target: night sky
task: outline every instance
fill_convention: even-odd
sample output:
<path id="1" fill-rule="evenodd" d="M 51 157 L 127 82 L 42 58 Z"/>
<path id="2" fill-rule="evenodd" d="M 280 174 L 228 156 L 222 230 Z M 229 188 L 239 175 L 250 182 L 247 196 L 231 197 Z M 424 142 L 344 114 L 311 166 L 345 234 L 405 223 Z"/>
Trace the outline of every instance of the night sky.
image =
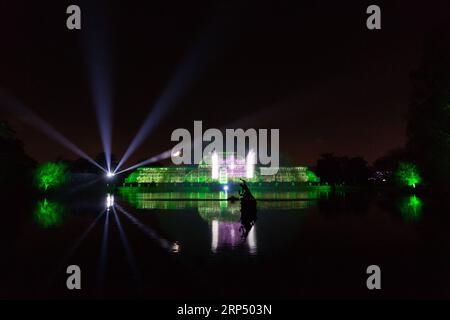
<path id="1" fill-rule="evenodd" d="M 411 94 L 411 73 L 419 66 L 425 36 L 438 28 L 449 25 L 450 1 L 296 1 L 294 6 L 279 1 L 277 5 L 262 1 L 111 1 L 92 4 L 93 1 L 11 1 L 0 2 L 0 90 L 32 109 L 92 157 L 103 150 L 93 105 L 89 65 L 97 65 L 102 78 L 109 84 L 113 114 L 113 153 L 120 158 L 146 117 L 180 68 L 187 54 L 193 50 L 200 57 L 188 66 L 190 73 L 176 91 L 173 105 L 127 164 L 148 158 L 172 147 L 171 132 L 178 127 L 193 130 L 193 120 L 202 120 L 205 128 L 280 128 L 280 150 L 284 157 L 297 164 L 313 164 L 321 153 L 334 152 L 339 155 L 362 156 L 371 162 L 389 150 L 404 145 L 406 137 L 406 114 Z M 54 159 L 59 156 L 70 159 L 78 157 L 33 128 L 16 120 L 14 116 L 1 112 L 0 118 L 10 121 L 30 156 L 41 161 Z M 69 4 L 79 4 L 82 11 L 82 31 L 69 31 L 66 27 L 66 9 Z M 382 29 L 373 31 L 366 29 L 366 7 L 377 3 L 382 9 Z M 95 55 L 99 61 L 89 61 L 86 35 L 103 35 L 94 41 L 102 49 Z M 91 16 L 96 17 L 91 24 L 87 23 Z"/>

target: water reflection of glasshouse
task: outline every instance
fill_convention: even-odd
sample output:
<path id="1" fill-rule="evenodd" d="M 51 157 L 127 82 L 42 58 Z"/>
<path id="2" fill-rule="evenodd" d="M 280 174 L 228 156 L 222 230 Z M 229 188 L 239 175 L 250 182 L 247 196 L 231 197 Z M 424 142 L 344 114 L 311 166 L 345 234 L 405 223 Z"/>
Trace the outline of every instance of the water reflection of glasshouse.
<path id="1" fill-rule="evenodd" d="M 240 203 L 226 200 L 233 194 L 221 191 L 213 192 L 150 192 L 142 191 L 138 188 L 126 187 L 122 187 L 119 191 L 122 198 L 132 205 L 135 209 L 164 209 L 168 210 L 191 209 L 198 209 L 199 214 L 205 217 L 209 215 L 221 214 L 223 216 L 240 213 Z M 258 209 L 304 209 L 310 207 L 316 203 L 316 200 L 323 196 L 324 192 L 317 190 L 318 191 L 300 192 L 284 192 L 280 193 L 270 192 L 254 192 L 255 199 L 258 199 Z M 290 200 L 288 202 L 282 200 Z"/>
<path id="2" fill-rule="evenodd" d="M 228 201 L 229 192 L 146 192 L 139 188 L 128 187 L 120 188 L 120 196 L 136 209 L 149 210 L 157 210 L 158 215 L 163 210 L 176 210 L 182 212 L 186 210 L 195 210 L 198 214 L 208 225 L 210 232 L 211 240 L 210 249 L 214 253 L 224 249 L 242 248 L 251 254 L 257 253 L 257 229 L 254 225 L 244 238 L 241 221 L 241 209 L 239 201 Z M 306 209 L 316 204 L 316 201 L 319 195 L 317 192 L 290 192 L 285 195 L 293 199 L 301 198 L 304 200 L 278 201 L 274 198 L 283 194 L 278 193 L 264 193 L 256 192 L 254 196 L 263 197 L 270 197 L 275 200 L 262 200 L 258 201 L 258 211 L 261 212 L 274 209 L 278 210 L 291 210 Z M 179 239 L 182 246 L 186 246 L 186 241 L 190 243 L 190 239 Z"/>

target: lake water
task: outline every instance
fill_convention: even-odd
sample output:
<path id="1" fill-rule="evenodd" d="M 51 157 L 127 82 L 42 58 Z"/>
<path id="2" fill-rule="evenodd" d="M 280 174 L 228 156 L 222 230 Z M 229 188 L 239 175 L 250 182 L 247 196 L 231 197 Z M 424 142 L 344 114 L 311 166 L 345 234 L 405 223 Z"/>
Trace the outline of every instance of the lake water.
<path id="1" fill-rule="evenodd" d="M 438 202 L 413 195 L 390 197 L 375 193 L 354 192 L 337 194 L 318 191 L 306 192 L 254 193 L 259 200 L 256 222 L 246 236 L 240 222 L 240 204 L 224 200 L 230 195 L 223 192 L 207 193 L 150 193 L 133 189 L 126 189 L 119 192 L 95 196 L 51 197 L 26 201 L 19 198 L 11 199 L 3 210 L 1 243 L 2 257 L 0 267 L 2 278 L 0 298 L 169 298 L 236 299 L 240 298 L 283 299 L 312 298 L 392 298 L 431 297 L 446 298 L 450 297 L 450 221 L 447 210 Z M 69 291 L 66 287 L 66 267 L 72 264 L 80 266 L 82 273 L 82 291 Z M 371 291 L 366 288 L 366 268 L 371 264 L 380 265 L 382 290 Z"/>

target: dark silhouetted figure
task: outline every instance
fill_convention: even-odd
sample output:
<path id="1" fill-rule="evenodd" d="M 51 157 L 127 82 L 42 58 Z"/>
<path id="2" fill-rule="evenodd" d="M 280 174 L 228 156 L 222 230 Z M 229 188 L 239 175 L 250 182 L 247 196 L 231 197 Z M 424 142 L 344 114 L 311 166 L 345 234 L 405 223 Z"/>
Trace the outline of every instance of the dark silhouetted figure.
<path id="1" fill-rule="evenodd" d="M 242 234 L 242 239 L 246 239 L 251 229 L 255 223 L 257 218 L 257 202 L 247 185 L 245 181 L 241 179 L 242 183 L 240 184 L 241 188 L 239 192 L 241 204 L 241 225 L 240 230 Z"/>

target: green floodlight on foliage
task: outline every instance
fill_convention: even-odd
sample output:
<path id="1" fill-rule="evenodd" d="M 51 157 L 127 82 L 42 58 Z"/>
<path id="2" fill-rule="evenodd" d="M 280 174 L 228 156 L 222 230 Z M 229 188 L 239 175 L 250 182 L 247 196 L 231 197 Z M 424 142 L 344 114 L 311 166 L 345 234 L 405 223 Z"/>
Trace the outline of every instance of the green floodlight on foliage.
<path id="1" fill-rule="evenodd" d="M 320 178 L 312 171 L 308 169 L 306 171 L 307 181 L 310 182 L 320 182 Z"/>
<path id="2" fill-rule="evenodd" d="M 56 202 L 47 201 L 49 200 L 45 199 L 37 202 L 37 207 L 34 214 L 34 219 L 38 225 L 44 228 L 48 228 L 57 226 L 61 224 L 63 219 L 63 206 Z"/>
<path id="3" fill-rule="evenodd" d="M 396 172 L 395 175 L 397 179 L 398 182 L 402 185 L 403 185 L 415 188 L 417 184 L 421 183 L 422 180 L 420 176 L 419 171 L 416 165 L 412 163 L 408 162 L 400 162 Z"/>
<path id="4" fill-rule="evenodd" d="M 63 185 L 68 181 L 69 177 L 67 167 L 64 163 L 58 162 L 50 162 L 39 165 L 36 171 L 36 177 L 37 185 L 39 189 L 47 191 L 49 189 L 54 189 L 59 187 Z"/>
<path id="5" fill-rule="evenodd" d="M 407 221 L 415 221 L 419 220 L 422 214 L 423 201 L 418 197 L 415 195 L 411 195 L 409 196 L 401 199 L 399 204 L 399 208 L 402 215 L 406 222 Z"/>

